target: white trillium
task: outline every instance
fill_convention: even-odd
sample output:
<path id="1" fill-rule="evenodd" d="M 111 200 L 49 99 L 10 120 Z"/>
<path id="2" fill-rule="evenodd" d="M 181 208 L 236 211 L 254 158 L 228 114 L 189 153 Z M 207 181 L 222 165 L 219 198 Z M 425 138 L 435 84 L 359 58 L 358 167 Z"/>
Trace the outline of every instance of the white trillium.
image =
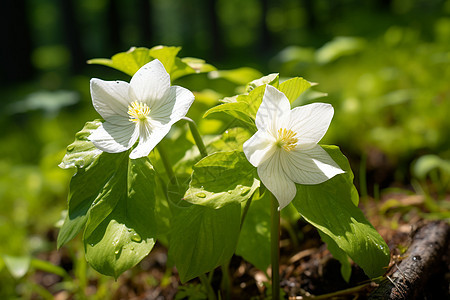
<path id="1" fill-rule="evenodd" d="M 334 113 L 333 107 L 329 104 L 321 103 L 316 103 L 290 109 L 290 103 L 286 96 L 271 85 L 267 85 L 261 105 L 256 115 L 256 126 L 258 130 L 251 138 L 244 143 L 243 148 L 245 154 L 250 163 L 257 168 L 258 174 L 262 182 L 278 201 L 281 209 L 288 205 L 296 195 L 296 183 L 309 185 L 322 183 L 340 173 L 344 173 L 324 149 L 317 144 L 327 131 Z"/>
<path id="2" fill-rule="evenodd" d="M 194 100 L 194 95 L 187 89 L 177 86 L 170 86 L 170 77 L 161 62 L 155 59 L 142 67 L 136 72 L 129 83 L 122 81 L 105 81 L 95 78 L 90 81 L 91 94 L 94 107 L 105 121 L 102 125 L 92 132 L 89 138 L 99 150 L 111 153 L 118 153 L 130 149 L 139 138 L 138 146 L 129 154 L 131 159 L 147 156 L 169 131 L 173 124 L 185 116 Z"/>

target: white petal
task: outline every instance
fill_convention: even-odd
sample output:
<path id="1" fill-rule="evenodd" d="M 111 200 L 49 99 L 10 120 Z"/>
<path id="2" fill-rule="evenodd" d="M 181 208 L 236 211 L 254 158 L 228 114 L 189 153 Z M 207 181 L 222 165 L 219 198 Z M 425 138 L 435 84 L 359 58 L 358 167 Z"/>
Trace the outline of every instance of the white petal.
<path id="1" fill-rule="evenodd" d="M 298 140 L 298 148 L 303 149 L 311 148 L 320 141 L 325 134 L 330 124 L 334 113 L 334 109 L 330 104 L 320 103 L 314 103 L 307 105 L 295 108 L 291 111 L 290 122 L 288 128 L 296 132 Z"/>
<path id="2" fill-rule="evenodd" d="M 93 105 L 97 112 L 106 120 L 111 116 L 120 115 L 128 118 L 127 112 L 129 103 L 131 102 L 129 98 L 129 83 L 122 81 L 104 81 L 99 79 L 93 78 L 90 82 L 90 87 Z"/>
<path id="3" fill-rule="evenodd" d="M 125 151 L 132 147 L 136 141 L 138 137 L 138 132 L 137 127 L 134 123 L 130 122 L 118 125 L 106 121 L 95 130 L 91 134 L 88 138 L 91 142 L 92 141 L 97 148 L 103 151 L 111 153 L 117 153 Z"/>
<path id="4" fill-rule="evenodd" d="M 283 170 L 280 160 L 281 160 L 280 154 L 283 151 L 279 150 L 267 160 L 257 168 L 258 174 L 261 180 L 270 192 L 272 192 L 275 197 L 280 205 L 280 210 L 286 206 L 292 201 L 295 196 L 296 192 L 296 188 L 295 184 L 287 175 Z"/>
<path id="5" fill-rule="evenodd" d="M 162 98 L 170 87 L 170 77 L 163 65 L 159 60 L 155 59 L 140 68 L 135 74 L 132 78 L 130 82 L 131 88 L 136 98 L 135 100 L 145 103 L 152 109 L 154 102 Z"/>
<path id="6" fill-rule="evenodd" d="M 185 116 L 193 102 L 195 98 L 192 92 L 185 88 L 177 86 L 172 86 L 163 98 L 156 102 L 152 108 L 151 115 L 152 120 L 156 121 L 163 125 L 168 123 L 173 124 Z"/>
<path id="7" fill-rule="evenodd" d="M 269 134 L 263 130 L 258 130 L 252 137 L 243 144 L 243 150 L 248 160 L 253 166 L 258 167 L 262 163 L 272 156 L 277 148 L 275 144 L 275 140 L 271 134 Z"/>
<path id="8" fill-rule="evenodd" d="M 146 123 L 141 123 L 140 130 L 139 138 L 139 142 L 137 146 L 130 154 L 130 159 L 135 159 L 147 156 L 154 148 L 164 137 L 169 131 L 171 127 L 168 125 L 160 127 L 151 128 L 150 124 Z"/>
<path id="9" fill-rule="evenodd" d="M 256 125 L 258 129 L 265 129 L 270 132 L 275 136 L 279 128 L 284 128 L 288 125 L 290 112 L 290 103 L 286 96 L 281 92 L 271 85 L 267 85 L 265 91 L 261 105 L 257 111 L 256 120 Z"/>
<path id="10" fill-rule="evenodd" d="M 314 184 L 319 184 L 330 179 L 336 175 L 344 172 L 323 148 L 318 145 L 308 150 L 295 150 L 288 152 L 284 152 L 281 161 L 283 169 L 294 182 L 301 184 L 311 185 Z"/>

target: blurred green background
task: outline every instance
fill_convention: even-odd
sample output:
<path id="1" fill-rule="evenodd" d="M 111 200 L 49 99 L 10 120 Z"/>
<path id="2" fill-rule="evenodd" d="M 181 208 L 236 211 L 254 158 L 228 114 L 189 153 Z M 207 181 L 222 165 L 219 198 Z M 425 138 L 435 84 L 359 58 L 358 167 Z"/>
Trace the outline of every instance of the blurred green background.
<path id="1" fill-rule="evenodd" d="M 319 85 L 301 100 L 300 104 L 316 101 L 330 102 L 335 108 L 335 117 L 323 143 L 338 144 L 349 158 L 356 173 L 356 182 L 362 195 L 377 195 L 380 189 L 396 186 L 424 193 L 437 201 L 448 201 L 450 173 L 450 0 L 338 0 L 334 1 L 318 0 L 194 0 L 188 1 L 166 0 L 27 0 L 4 0 L 0 12 L 2 43 L 0 50 L 0 215 L 0 295 L 2 299 L 38 294 L 42 297 L 52 297 L 42 286 L 24 278 L 32 279 L 42 269 L 64 276 L 64 270 L 51 267 L 57 265 L 83 271 L 83 250 L 77 242 L 65 249 L 72 261 L 62 262 L 60 256 L 53 256 L 57 231 L 55 226 L 65 208 L 71 172 L 57 167 L 74 135 L 88 121 L 98 117 L 91 105 L 88 82 L 91 77 L 130 80 L 127 76 L 106 67 L 86 64 L 87 59 L 112 56 L 133 46 L 151 47 L 157 45 L 182 46 L 181 56 L 200 57 L 220 70 L 250 67 L 233 74 L 236 78 L 193 75 L 175 82 L 208 96 L 190 114 L 199 117 L 210 104 L 216 104 L 219 98 L 234 95 L 245 82 L 275 71 L 282 77 L 300 76 Z M 9 271 L 22 266 L 26 270 L 12 277 Z M 200 126 L 204 133 L 214 134 L 209 126 Z M 209 89 L 214 89 L 219 93 L 207 94 Z M 57 290 L 50 278 L 47 284 Z M 21 261 L 10 257 L 23 256 Z M 27 262 L 28 254 L 35 260 Z M 26 271 L 30 263 L 33 271 Z"/>

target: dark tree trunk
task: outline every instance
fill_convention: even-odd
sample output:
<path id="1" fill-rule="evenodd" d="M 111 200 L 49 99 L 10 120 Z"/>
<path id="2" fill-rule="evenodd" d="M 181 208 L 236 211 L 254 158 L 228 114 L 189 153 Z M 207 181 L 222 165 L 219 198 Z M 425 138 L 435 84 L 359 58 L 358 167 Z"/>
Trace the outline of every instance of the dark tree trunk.
<path id="1" fill-rule="evenodd" d="M 108 52 L 113 53 L 113 54 L 124 50 L 121 49 L 120 26 L 120 18 L 117 0 L 110 0 L 107 9 L 107 30 L 108 41 L 109 47 Z"/>
<path id="2" fill-rule="evenodd" d="M 31 79 L 34 73 L 34 69 L 31 62 L 32 45 L 30 29 L 26 7 L 26 1 L 6 0 L 2 2 L 0 13 L 0 26 L 2 43 L 0 49 L 0 77 L 2 84 L 6 84 L 24 80 Z"/>
<path id="3" fill-rule="evenodd" d="M 445 295 L 448 291 L 448 283 L 442 283 L 447 289 L 447 291 L 438 292 L 439 287 L 425 288 L 438 282 L 445 279 L 445 275 L 449 270 L 449 265 L 450 225 L 444 221 L 439 222 L 432 222 L 417 230 L 413 237 L 413 241 L 405 255 L 405 257 L 397 267 L 397 269 L 393 274 L 389 276 L 390 280 L 383 281 L 377 289 L 373 292 L 369 298 L 371 300 L 375 300 L 426 299 L 435 299 L 427 293 L 435 295 L 437 291 L 443 298 L 447 299 Z"/>
<path id="4" fill-rule="evenodd" d="M 206 6 L 207 24 L 210 37 L 210 48 L 212 52 L 211 57 L 216 60 L 223 58 L 224 52 L 224 45 L 220 28 L 219 19 L 216 8 L 217 6 L 217 0 L 208 0 L 204 2 Z"/>
<path id="5" fill-rule="evenodd" d="M 150 0 L 139 0 L 137 9 L 138 21 L 138 25 L 141 34 L 140 39 L 143 46 L 151 47 L 154 43 L 152 29 L 151 14 L 152 16 L 152 8 Z"/>
<path id="6" fill-rule="evenodd" d="M 262 10 L 260 23 L 261 25 L 261 33 L 260 46 L 262 50 L 267 51 L 272 48 L 272 41 L 269 30 L 268 29 L 266 20 L 269 7 L 269 0 L 261 0 L 261 10 Z"/>
<path id="7" fill-rule="evenodd" d="M 63 28 L 65 42 L 71 54 L 72 59 L 71 66 L 72 72 L 78 73 L 84 68 L 86 60 L 82 46 L 81 37 L 79 30 L 79 24 L 77 21 L 75 14 L 75 4 L 74 0 L 60 0 L 60 6 Z"/>

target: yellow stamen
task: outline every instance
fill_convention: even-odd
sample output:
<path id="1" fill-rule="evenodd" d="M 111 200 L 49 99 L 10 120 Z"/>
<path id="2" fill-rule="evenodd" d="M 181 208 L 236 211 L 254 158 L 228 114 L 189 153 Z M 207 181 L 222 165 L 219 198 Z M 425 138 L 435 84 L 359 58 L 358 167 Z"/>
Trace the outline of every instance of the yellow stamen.
<path id="1" fill-rule="evenodd" d="M 296 138 L 296 133 L 291 130 L 289 130 L 281 128 L 278 131 L 277 146 L 284 149 L 284 150 L 289 152 L 295 148 L 298 142 L 298 138 Z"/>
<path id="2" fill-rule="evenodd" d="M 150 112 L 150 108 L 144 103 L 136 101 L 133 101 L 128 107 L 128 113 L 130 117 L 129 121 L 133 122 L 137 123 L 137 122 L 146 120 Z"/>

